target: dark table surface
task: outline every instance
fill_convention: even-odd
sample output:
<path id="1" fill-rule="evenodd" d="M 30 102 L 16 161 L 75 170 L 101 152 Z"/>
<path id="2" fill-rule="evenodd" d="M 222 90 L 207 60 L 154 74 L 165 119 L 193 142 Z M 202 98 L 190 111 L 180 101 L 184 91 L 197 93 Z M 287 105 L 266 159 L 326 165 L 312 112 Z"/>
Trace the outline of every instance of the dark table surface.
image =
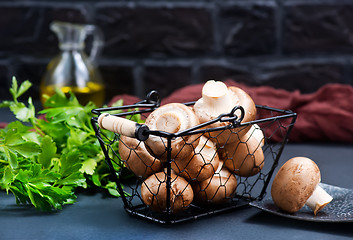
<path id="1" fill-rule="evenodd" d="M 73 205 L 65 206 L 63 210 L 57 212 L 47 213 L 39 212 L 31 207 L 17 206 L 13 196 L 0 191 L 0 239 L 115 239 L 179 239 L 300 239 L 353 239 L 353 223 L 334 223 L 301 221 L 278 216 L 265 212 L 253 207 L 248 207 L 210 217 L 203 218 L 179 224 L 165 226 L 132 217 L 127 214 L 120 199 L 102 197 L 102 193 L 79 193 L 77 202 Z M 302 144 L 287 144 L 281 158 L 280 165 L 292 157 L 300 155 L 309 157 L 316 161 L 321 170 L 323 183 L 353 189 L 353 176 L 351 172 L 353 168 L 353 146 L 338 144 L 322 144 L 304 143 Z"/>
<path id="2" fill-rule="evenodd" d="M 48 213 L 40 212 L 29 206 L 17 206 L 12 194 L 7 195 L 6 192 L 0 191 L 0 240 L 32 239 L 36 240 L 47 239 L 87 239 L 142 239 L 146 240 L 151 239 L 205 239 L 295 239 L 353 239 L 353 223 L 335 223 L 302 221 L 283 217 L 264 212 L 254 207 L 247 207 L 228 212 L 183 223 L 166 226 L 131 217 L 125 212 L 121 199 L 104 197 L 100 192 L 91 193 L 83 192 L 78 194 L 78 198 L 75 204 L 66 206 L 60 211 Z M 314 160 L 321 170 L 322 182 L 328 184 L 345 188 L 353 189 L 353 146 L 348 144 L 316 143 L 303 143 L 299 144 L 287 144 L 280 159 L 279 166 L 287 160 L 295 156 L 305 156 Z M 14 121 L 14 117 L 5 109 L 0 109 L 0 122 Z"/>

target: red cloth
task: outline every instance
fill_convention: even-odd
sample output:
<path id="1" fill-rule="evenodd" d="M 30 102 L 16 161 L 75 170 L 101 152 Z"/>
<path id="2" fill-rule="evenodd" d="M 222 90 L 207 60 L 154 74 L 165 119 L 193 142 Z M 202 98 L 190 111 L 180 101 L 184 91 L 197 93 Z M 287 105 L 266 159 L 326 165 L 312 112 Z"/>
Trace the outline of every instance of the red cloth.
<path id="1" fill-rule="evenodd" d="M 256 104 L 268 106 L 281 109 L 290 110 L 297 113 L 297 119 L 289 138 L 292 142 L 315 141 L 325 141 L 336 142 L 353 143 L 353 87 L 349 85 L 339 84 L 329 84 L 325 85 L 312 94 L 302 94 L 298 91 L 291 92 L 280 89 L 276 89 L 268 86 L 252 87 L 229 80 L 224 82 L 229 86 L 236 86 L 241 88 L 251 96 Z M 174 102 L 184 102 L 195 101 L 201 97 L 201 91 L 203 84 L 195 84 L 179 89 L 166 98 L 162 99 L 162 104 Z M 123 104 L 131 104 L 140 100 L 135 97 L 130 97 L 125 99 Z M 125 96 L 117 96 L 113 99 L 118 99 Z"/>

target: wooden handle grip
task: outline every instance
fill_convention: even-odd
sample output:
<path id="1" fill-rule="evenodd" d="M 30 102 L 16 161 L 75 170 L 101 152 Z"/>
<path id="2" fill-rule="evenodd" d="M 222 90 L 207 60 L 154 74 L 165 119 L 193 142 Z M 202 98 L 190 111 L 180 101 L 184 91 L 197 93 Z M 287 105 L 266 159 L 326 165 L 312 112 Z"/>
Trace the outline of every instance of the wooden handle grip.
<path id="1" fill-rule="evenodd" d="M 98 123 L 100 128 L 108 130 L 125 136 L 132 137 L 136 137 L 135 135 L 136 129 L 138 125 L 136 122 L 123 118 L 108 114 L 101 114 L 98 118 Z"/>

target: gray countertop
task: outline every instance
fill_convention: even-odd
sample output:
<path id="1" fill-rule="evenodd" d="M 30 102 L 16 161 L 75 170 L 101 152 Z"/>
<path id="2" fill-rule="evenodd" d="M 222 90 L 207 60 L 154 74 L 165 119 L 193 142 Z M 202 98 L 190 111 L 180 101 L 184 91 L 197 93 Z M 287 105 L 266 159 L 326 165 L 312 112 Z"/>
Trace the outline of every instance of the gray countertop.
<path id="1" fill-rule="evenodd" d="M 31 239 L 130 239 L 179 239 L 282 239 L 353 239 L 353 223 L 340 223 L 310 222 L 291 219 L 271 214 L 252 207 L 243 208 L 228 212 L 183 223 L 166 226 L 153 223 L 130 216 L 125 212 L 121 199 L 107 198 L 100 193 L 78 193 L 78 201 L 74 205 L 66 206 L 61 211 L 49 213 L 39 212 L 30 207 L 16 205 L 14 197 L 0 191 L 0 240 Z M 302 143 L 304 144 L 287 144 L 280 160 L 280 165 L 290 158 L 299 155 L 309 157 L 315 161 L 321 169 L 322 177 L 322 182 L 340 187 L 353 189 L 353 176 L 351 172 L 353 168 L 353 146 L 341 144 L 326 144 Z"/>

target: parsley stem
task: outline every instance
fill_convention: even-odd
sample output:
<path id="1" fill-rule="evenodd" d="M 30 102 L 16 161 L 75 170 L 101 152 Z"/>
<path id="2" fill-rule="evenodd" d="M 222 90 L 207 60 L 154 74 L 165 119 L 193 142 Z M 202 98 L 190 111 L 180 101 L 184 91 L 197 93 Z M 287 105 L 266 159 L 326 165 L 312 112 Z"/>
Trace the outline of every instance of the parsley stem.
<path id="1" fill-rule="evenodd" d="M 46 134 L 38 127 L 36 122 L 35 119 L 32 119 L 30 120 L 32 125 L 36 131 L 37 133 L 38 131 L 38 134 L 42 135 L 40 136 L 45 136 Z"/>
<path id="2" fill-rule="evenodd" d="M 8 164 L 10 163 L 6 160 L 1 160 L 0 158 L 0 163 L 3 163 Z"/>

